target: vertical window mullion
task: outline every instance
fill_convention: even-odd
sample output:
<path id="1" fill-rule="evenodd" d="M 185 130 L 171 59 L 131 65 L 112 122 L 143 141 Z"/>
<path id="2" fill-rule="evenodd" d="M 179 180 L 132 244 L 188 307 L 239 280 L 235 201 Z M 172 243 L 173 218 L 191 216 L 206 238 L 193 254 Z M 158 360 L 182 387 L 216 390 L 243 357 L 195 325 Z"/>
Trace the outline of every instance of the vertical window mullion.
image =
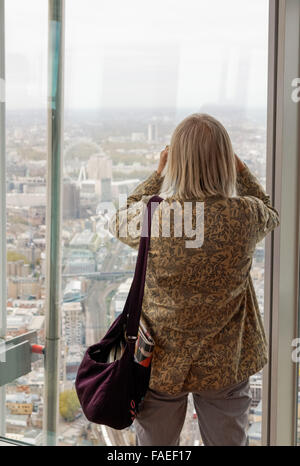
<path id="1" fill-rule="evenodd" d="M 44 428 L 45 444 L 50 445 L 56 445 L 58 422 L 60 354 L 60 335 L 61 331 L 60 318 L 61 296 L 61 251 L 62 193 L 62 168 L 63 146 L 63 85 L 64 75 L 63 71 L 64 61 L 64 0 L 49 0 L 48 47 L 48 148 L 47 179 L 47 241 L 46 256 L 47 260 L 46 289 L 45 339 L 46 343 L 44 402 Z"/>
<path id="2" fill-rule="evenodd" d="M 270 420 L 269 424 L 271 445 L 291 445 L 295 444 L 296 386 L 296 376 L 297 366 L 292 360 L 292 342 L 297 334 L 298 284 L 298 253 L 299 195 L 298 187 L 299 165 L 299 103 L 294 102 L 292 98 L 292 79 L 299 77 L 299 27 L 300 5 L 297 0 L 279 0 L 278 5 L 278 15 L 276 72 L 277 78 L 275 92 L 276 104 L 274 138 L 274 204 L 279 210 L 281 226 L 274 233 L 273 263 L 271 280 L 272 286 L 271 354 L 269 379 L 270 409 Z"/>
<path id="3" fill-rule="evenodd" d="M 271 194 L 271 201 L 273 206 L 275 201 L 275 167 L 276 129 L 276 95 L 277 85 L 278 21 L 278 0 L 269 0 L 269 15 L 268 38 L 268 95 L 267 118 L 267 161 L 266 184 L 267 192 Z M 272 361 L 272 320 L 273 298 L 273 278 L 274 231 L 265 239 L 265 260 L 264 313 L 264 322 L 269 348 L 269 360 L 268 364 L 263 371 L 262 421 L 262 445 L 266 446 L 270 444 L 270 440 L 271 388 L 270 378 Z"/>
<path id="4" fill-rule="evenodd" d="M 6 109 L 5 100 L 5 5 L 4 7 L 5 0 L 0 0 L 0 175 L 1 179 L 0 184 L 0 239 L 1 237 L 0 246 L 0 317 L 0 364 L 6 354 L 2 352 L 1 341 L 3 345 L 6 334 L 6 159 L 5 116 Z M 0 387 L 0 435 L 5 435 L 5 386 Z"/>

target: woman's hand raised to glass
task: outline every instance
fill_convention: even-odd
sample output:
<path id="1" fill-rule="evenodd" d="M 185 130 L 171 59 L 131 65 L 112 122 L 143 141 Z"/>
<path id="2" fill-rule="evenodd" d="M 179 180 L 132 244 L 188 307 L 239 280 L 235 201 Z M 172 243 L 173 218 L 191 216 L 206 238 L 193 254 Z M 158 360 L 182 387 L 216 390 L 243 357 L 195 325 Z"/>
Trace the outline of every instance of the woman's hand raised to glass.
<path id="1" fill-rule="evenodd" d="M 157 170 L 157 172 L 160 176 L 163 170 L 166 165 L 168 157 L 169 145 L 167 145 L 164 150 L 160 153 L 160 157 L 159 164 Z"/>
<path id="2" fill-rule="evenodd" d="M 245 165 L 237 155 L 235 153 L 236 169 L 238 173 L 242 171 L 245 167 Z"/>

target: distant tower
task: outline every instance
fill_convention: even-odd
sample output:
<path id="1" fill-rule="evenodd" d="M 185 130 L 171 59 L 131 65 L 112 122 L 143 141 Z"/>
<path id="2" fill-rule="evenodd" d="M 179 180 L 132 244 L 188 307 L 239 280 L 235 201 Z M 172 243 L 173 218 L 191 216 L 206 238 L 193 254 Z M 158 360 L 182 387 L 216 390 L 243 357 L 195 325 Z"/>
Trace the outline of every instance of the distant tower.
<path id="1" fill-rule="evenodd" d="M 157 124 L 153 122 L 148 124 L 148 142 L 156 142 L 157 140 Z"/>
<path id="2" fill-rule="evenodd" d="M 64 180 L 63 187 L 63 217 L 67 219 L 73 218 L 74 219 L 79 218 L 80 214 L 80 190 L 78 184 L 70 180 Z"/>
<path id="3" fill-rule="evenodd" d="M 102 151 L 98 153 L 91 156 L 88 161 L 87 166 L 87 172 L 89 180 L 95 180 L 95 188 L 97 196 L 103 200 L 103 196 L 106 197 L 110 197 L 111 201 L 110 189 L 112 176 L 112 162 L 111 158 L 107 156 Z M 102 193 L 104 189 L 105 194 Z M 104 183 L 101 182 L 105 179 Z"/>
<path id="4" fill-rule="evenodd" d="M 90 156 L 87 166 L 87 170 L 88 178 L 91 179 L 100 180 L 104 178 L 112 178 L 112 162 L 111 158 L 101 153 Z"/>

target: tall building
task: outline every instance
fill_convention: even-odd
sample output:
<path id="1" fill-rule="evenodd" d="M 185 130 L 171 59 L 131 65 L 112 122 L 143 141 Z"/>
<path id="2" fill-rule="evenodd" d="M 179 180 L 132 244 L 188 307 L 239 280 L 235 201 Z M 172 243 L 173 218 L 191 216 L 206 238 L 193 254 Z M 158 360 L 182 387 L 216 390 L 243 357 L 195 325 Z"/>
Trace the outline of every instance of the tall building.
<path id="1" fill-rule="evenodd" d="M 132 278 L 128 278 L 125 282 L 123 282 L 119 285 L 118 289 L 114 298 L 114 317 L 116 318 L 122 313 L 132 282 Z"/>
<path id="2" fill-rule="evenodd" d="M 111 187 L 112 185 L 111 178 L 102 178 L 101 181 L 101 202 L 108 202 L 112 200 L 112 191 Z"/>
<path id="3" fill-rule="evenodd" d="M 8 298 L 19 299 L 26 299 L 34 297 L 36 299 L 40 299 L 41 295 L 41 288 L 40 284 L 39 279 L 35 278 L 28 276 L 30 277 L 9 277 L 8 282 L 7 294 Z"/>
<path id="4" fill-rule="evenodd" d="M 148 124 L 148 142 L 156 142 L 157 140 L 157 124 L 154 122 L 152 122 Z"/>
<path id="5" fill-rule="evenodd" d="M 75 219 L 79 218 L 80 214 L 80 193 L 78 185 L 74 182 L 70 180 L 65 180 L 63 184 L 63 217 L 67 219 Z"/>
<path id="6" fill-rule="evenodd" d="M 68 302 L 62 304 L 62 333 L 67 347 L 82 345 L 84 342 L 84 327 L 82 305 L 80 302 Z"/>
<path id="7" fill-rule="evenodd" d="M 6 265 L 7 265 L 7 276 L 10 277 L 25 277 L 29 276 L 30 268 L 29 264 L 25 264 L 24 260 L 18 260 L 16 261 L 8 261 Z"/>
<path id="8" fill-rule="evenodd" d="M 85 181 L 85 183 L 89 182 L 94 184 L 95 193 L 99 200 L 111 200 L 111 191 L 112 167 L 112 160 L 102 152 L 89 157 L 87 166 L 87 170 L 88 180 Z"/>
<path id="9" fill-rule="evenodd" d="M 99 153 L 101 154 L 96 154 L 91 156 L 88 161 L 87 168 L 87 172 L 89 180 L 90 179 L 96 180 L 100 180 L 104 178 L 112 178 L 112 160 L 107 156 L 103 153 Z"/>

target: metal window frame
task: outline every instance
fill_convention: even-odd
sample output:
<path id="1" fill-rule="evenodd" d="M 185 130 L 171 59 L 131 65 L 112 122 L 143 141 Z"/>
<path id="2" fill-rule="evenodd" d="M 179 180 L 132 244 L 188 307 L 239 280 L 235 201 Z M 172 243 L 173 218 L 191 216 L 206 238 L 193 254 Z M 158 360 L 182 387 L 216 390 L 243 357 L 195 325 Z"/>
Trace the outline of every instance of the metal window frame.
<path id="1" fill-rule="evenodd" d="M 4 339 L 6 335 L 6 148 L 6 136 L 5 115 L 6 109 L 5 96 L 2 102 L 0 98 L 0 185 L 0 235 L 1 239 L 0 244 L 0 323 L 0 345 L 4 344 Z M 0 86 L 5 86 L 5 0 L 0 0 L 0 79 L 1 81 Z M 5 387 L 0 387 L 0 435 L 4 435 L 5 431 Z M 3 90 L 5 95 L 5 87 Z"/>
<path id="2" fill-rule="evenodd" d="M 262 441 L 264 445 L 296 445 L 297 373 L 297 365 L 291 360 L 292 340 L 297 337 L 299 294 L 298 272 L 299 268 L 299 163 L 300 105 L 292 101 L 291 94 L 293 89 L 291 85 L 292 79 L 300 76 L 300 21 L 300 0 L 270 0 L 269 27 L 269 66 L 268 89 L 267 189 L 272 195 L 272 201 L 279 211 L 281 225 L 266 240 L 266 266 L 270 272 L 265 281 L 265 297 L 266 307 L 265 324 L 269 337 L 269 364 L 264 372 L 263 383 L 263 416 Z"/>
<path id="3" fill-rule="evenodd" d="M 63 119 L 64 97 L 64 64 L 65 0 L 49 0 L 48 27 L 48 142 L 47 165 L 47 205 L 46 224 L 47 228 L 46 251 L 47 270 L 46 275 L 45 340 L 45 352 L 44 417 L 43 421 L 44 443 L 48 445 L 56 445 L 58 426 L 60 355 L 60 343 L 61 325 L 60 321 L 61 309 L 61 234 L 62 212 L 62 181 L 63 159 Z"/>
<path id="4" fill-rule="evenodd" d="M 60 349 L 60 299 L 61 257 L 62 177 L 63 129 L 63 102 L 64 32 L 65 28 L 64 21 L 65 4 L 64 0 L 48 0 L 48 136 L 47 199 L 47 272 L 46 292 L 47 296 L 45 316 L 45 333 L 46 347 L 44 397 L 45 402 L 43 427 L 44 433 L 44 444 L 49 445 L 56 445 L 58 423 L 59 373 Z M 0 256 L 1 277 L 0 284 L 0 342 L 6 338 L 6 182 L 5 125 L 5 102 L 0 101 L 0 174 L 1 178 L 0 221 L 0 231 L 1 235 Z M 0 78 L 5 82 L 5 0 L 0 0 Z M 14 345 L 11 350 L 18 359 L 17 363 L 18 374 L 22 373 L 23 368 L 27 373 L 30 368 L 30 347 L 26 345 L 28 358 L 19 359 L 22 353 L 17 354 L 20 345 Z M 5 437 L 5 386 L 0 386 L 0 436 Z"/>
<path id="5" fill-rule="evenodd" d="M 35 446 L 35 445 L 17 440 L 13 439 L 10 439 L 4 436 L 0 436 L 0 446 Z"/>

